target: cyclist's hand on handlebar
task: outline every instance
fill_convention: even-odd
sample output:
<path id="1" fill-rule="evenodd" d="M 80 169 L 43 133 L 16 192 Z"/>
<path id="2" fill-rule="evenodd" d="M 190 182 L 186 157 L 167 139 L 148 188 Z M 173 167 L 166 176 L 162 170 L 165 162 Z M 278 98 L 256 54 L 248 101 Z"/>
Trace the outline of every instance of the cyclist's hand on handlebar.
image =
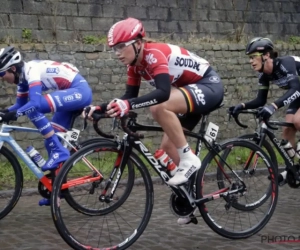
<path id="1" fill-rule="evenodd" d="M 130 108 L 129 102 L 126 100 L 118 99 L 114 99 L 114 100 L 110 102 L 107 106 L 107 114 L 111 117 L 122 117 L 129 112 Z"/>
<path id="2" fill-rule="evenodd" d="M 276 109 L 273 105 L 267 105 L 263 107 L 257 114 L 257 118 L 262 118 L 264 120 L 269 120 L 270 117 L 275 113 Z"/>
<path id="3" fill-rule="evenodd" d="M 82 113 L 82 117 L 85 118 L 90 119 L 88 120 L 93 120 L 92 115 L 94 112 L 97 113 L 101 113 L 103 112 L 100 106 L 89 106 L 85 107 Z"/>
<path id="4" fill-rule="evenodd" d="M 239 110 L 243 110 L 244 108 L 243 104 L 239 104 L 235 106 L 231 106 L 228 110 L 228 112 L 230 115 L 234 115 L 233 116 L 237 114 Z"/>
<path id="5" fill-rule="evenodd" d="M 10 111 L 12 112 L 1 113 L 0 116 L 0 121 L 3 122 L 16 121 L 17 119 L 16 111 Z"/>

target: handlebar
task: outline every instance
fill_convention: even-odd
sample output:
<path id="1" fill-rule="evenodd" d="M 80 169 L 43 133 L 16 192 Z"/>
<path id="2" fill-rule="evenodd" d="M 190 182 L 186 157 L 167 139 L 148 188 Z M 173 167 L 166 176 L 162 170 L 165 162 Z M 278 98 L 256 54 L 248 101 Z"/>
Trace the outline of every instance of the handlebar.
<path id="1" fill-rule="evenodd" d="M 239 126 L 244 128 L 248 128 L 248 126 L 242 123 L 241 122 L 239 119 L 239 114 L 251 114 L 255 116 L 256 117 L 259 112 L 262 108 L 257 108 L 259 109 L 252 109 L 240 110 L 234 115 L 229 112 L 229 121 L 231 117 L 233 117 L 235 121 Z M 259 122 L 264 122 L 268 128 L 272 129 L 273 130 L 278 130 L 278 128 L 271 125 L 269 120 L 262 120 L 262 118 L 259 118 Z"/>
<path id="2" fill-rule="evenodd" d="M 127 121 L 128 119 L 133 120 L 136 118 L 137 118 L 137 113 L 130 111 L 129 113 L 120 118 L 120 123 L 122 130 L 130 136 L 134 137 L 136 139 L 143 139 L 144 137 L 144 135 L 136 132 L 133 132 L 128 126 L 129 121 L 128 123 Z M 112 118 L 107 114 L 97 114 L 95 113 L 92 115 L 93 119 L 93 126 L 96 133 L 103 137 L 113 139 L 114 137 L 114 135 L 103 132 L 98 124 L 101 119 L 106 118 Z"/>

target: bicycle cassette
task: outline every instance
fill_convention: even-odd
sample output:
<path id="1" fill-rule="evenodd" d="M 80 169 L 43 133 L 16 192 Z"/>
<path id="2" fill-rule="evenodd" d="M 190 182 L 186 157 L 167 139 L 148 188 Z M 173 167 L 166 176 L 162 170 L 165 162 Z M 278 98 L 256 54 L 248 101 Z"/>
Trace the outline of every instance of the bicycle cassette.
<path id="1" fill-rule="evenodd" d="M 171 194 L 169 202 L 170 202 L 170 208 L 172 212 L 176 215 L 183 217 L 187 216 L 191 214 L 192 214 L 195 209 L 190 204 L 188 200 L 177 196 L 178 195 L 172 194 Z"/>

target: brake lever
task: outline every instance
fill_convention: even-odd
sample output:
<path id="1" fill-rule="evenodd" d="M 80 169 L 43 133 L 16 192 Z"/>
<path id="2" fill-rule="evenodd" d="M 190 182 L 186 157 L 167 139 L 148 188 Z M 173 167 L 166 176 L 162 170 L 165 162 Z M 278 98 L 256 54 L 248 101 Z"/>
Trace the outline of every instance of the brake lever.
<path id="1" fill-rule="evenodd" d="M 120 127 L 118 126 L 119 122 L 117 118 L 115 116 L 112 120 L 112 124 L 111 131 L 112 131 L 116 130 L 114 129 Z"/>
<path id="2" fill-rule="evenodd" d="M 89 111 L 85 110 L 84 109 L 85 115 L 83 125 L 83 127 L 81 131 L 83 131 L 87 128 L 88 122 L 87 123 L 88 115 Z"/>

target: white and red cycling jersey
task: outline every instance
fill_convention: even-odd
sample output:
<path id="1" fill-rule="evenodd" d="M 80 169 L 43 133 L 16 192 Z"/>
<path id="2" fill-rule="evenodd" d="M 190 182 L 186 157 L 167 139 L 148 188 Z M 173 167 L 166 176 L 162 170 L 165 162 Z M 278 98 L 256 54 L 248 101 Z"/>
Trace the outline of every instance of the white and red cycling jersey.
<path id="1" fill-rule="evenodd" d="M 142 78 L 144 79 L 154 86 L 154 77 L 159 74 L 166 73 L 170 75 L 170 81 L 173 86 L 180 87 L 197 82 L 202 78 L 207 70 L 210 66 L 208 61 L 181 47 L 174 45 L 162 43 L 152 43 L 146 42 L 143 51 L 143 58 L 141 62 L 141 66 L 128 66 L 128 79 L 127 84 L 133 86 L 139 86 Z"/>
<path id="2" fill-rule="evenodd" d="M 33 84 L 41 82 L 43 91 L 52 90 L 59 90 L 66 89 L 70 88 L 72 82 L 75 77 L 79 71 L 74 65 L 64 62 L 61 63 L 48 60 L 33 60 L 35 61 L 26 62 L 24 65 L 24 79 L 22 79 L 23 85 L 25 80 L 30 87 Z"/>

